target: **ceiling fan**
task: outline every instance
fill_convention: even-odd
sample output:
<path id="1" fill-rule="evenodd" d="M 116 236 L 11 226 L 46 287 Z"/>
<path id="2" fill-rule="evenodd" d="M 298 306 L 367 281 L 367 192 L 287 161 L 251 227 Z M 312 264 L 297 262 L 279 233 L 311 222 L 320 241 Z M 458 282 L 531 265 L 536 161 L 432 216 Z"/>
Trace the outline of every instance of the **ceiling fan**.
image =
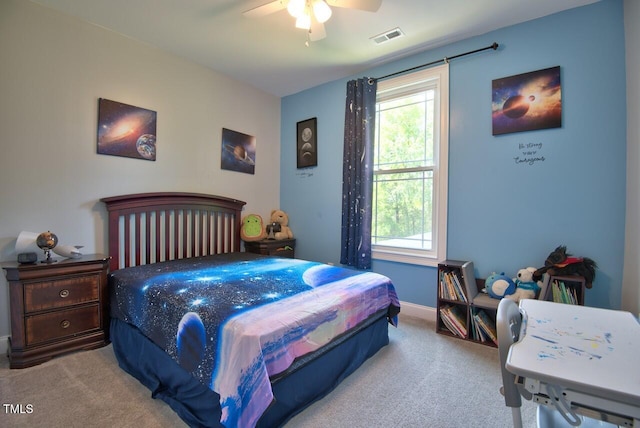
<path id="1" fill-rule="evenodd" d="M 326 37 L 326 32 L 323 24 L 331 17 L 332 13 L 330 6 L 344 8 L 375 12 L 381 7 L 382 0 L 274 0 L 260 6 L 244 11 L 243 15 L 250 18 L 255 18 L 265 16 L 286 9 L 296 20 L 295 27 L 307 30 L 307 46 L 310 41 L 316 41 Z"/>

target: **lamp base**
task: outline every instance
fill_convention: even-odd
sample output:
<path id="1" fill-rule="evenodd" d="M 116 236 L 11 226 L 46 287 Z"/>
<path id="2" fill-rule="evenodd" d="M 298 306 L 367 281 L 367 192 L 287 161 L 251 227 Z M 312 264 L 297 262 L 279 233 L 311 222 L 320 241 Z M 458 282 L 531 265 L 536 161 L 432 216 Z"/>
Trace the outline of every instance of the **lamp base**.
<path id="1" fill-rule="evenodd" d="M 40 262 L 43 263 L 50 264 L 56 262 L 58 261 L 54 259 L 51 256 L 51 251 L 50 249 L 46 249 L 45 251 L 44 249 L 45 259 Z"/>

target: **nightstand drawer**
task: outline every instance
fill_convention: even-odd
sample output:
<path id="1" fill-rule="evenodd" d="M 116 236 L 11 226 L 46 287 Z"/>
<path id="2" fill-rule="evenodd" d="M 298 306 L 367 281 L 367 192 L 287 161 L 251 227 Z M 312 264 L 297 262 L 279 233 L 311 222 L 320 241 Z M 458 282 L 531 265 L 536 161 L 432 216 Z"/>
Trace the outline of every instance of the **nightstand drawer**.
<path id="1" fill-rule="evenodd" d="M 32 312 L 68 306 L 85 302 L 96 301 L 99 299 L 99 293 L 100 275 L 98 273 L 90 275 L 85 275 L 76 277 L 55 279 L 51 281 L 46 281 L 24 284 L 24 294 L 25 312 L 29 313 Z"/>
<path id="2" fill-rule="evenodd" d="M 99 304 L 97 303 L 92 305 L 80 307 L 75 309 L 59 311 L 26 317 L 25 322 L 26 339 L 27 345 L 32 345 L 89 331 L 100 329 L 100 311 Z"/>

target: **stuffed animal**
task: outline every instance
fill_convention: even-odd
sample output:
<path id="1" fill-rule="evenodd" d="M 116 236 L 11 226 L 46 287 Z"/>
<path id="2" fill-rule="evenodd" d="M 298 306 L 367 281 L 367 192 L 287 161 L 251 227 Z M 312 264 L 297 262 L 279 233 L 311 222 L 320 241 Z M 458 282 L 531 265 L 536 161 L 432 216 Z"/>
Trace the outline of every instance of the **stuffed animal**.
<path id="1" fill-rule="evenodd" d="M 490 297 L 500 299 L 515 292 L 516 288 L 514 281 L 503 273 L 498 274 L 494 272 L 486 278 L 485 282 L 485 286 L 486 290 Z"/>
<path id="2" fill-rule="evenodd" d="M 533 281 L 539 281 L 544 273 L 554 276 L 573 275 L 579 275 L 585 278 L 585 286 L 590 289 L 595 277 L 597 266 L 596 262 L 589 258 L 585 257 L 574 257 L 566 251 L 566 246 L 559 246 L 545 259 L 545 266 L 536 270 L 533 276 Z"/>
<path id="3" fill-rule="evenodd" d="M 289 219 L 287 214 L 283 210 L 275 209 L 277 210 L 272 210 L 270 218 L 270 224 L 266 228 L 268 238 L 278 240 L 291 239 L 293 238 L 293 234 L 291 230 L 288 226 Z"/>
<path id="4" fill-rule="evenodd" d="M 535 298 L 540 287 L 533 279 L 533 275 L 536 270 L 533 266 L 518 270 L 517 276 L 514 282 L 516 286 L 515 292 L 505 297 L 518 302 L 522 299 L 528 298 L 530 299 Z"/>
<path id="5" fill-rule="evenodd" d="M 256 241 L 260 240 L 265 239 L 267 235 L 264 228 L 263 224 L 263 220 L 261 216 L 256 214 L 248 214 L 242 218 L 240 231 L 241 235 L 241 239 L 244 241 Z"/>

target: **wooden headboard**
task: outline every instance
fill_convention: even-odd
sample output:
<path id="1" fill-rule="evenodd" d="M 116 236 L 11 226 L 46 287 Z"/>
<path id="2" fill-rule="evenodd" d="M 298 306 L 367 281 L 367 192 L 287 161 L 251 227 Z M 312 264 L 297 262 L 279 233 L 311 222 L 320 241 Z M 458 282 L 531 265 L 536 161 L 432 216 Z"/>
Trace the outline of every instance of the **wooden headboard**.
<path id="1" fill-rule="evenodd" d="M 241 212 L 245 202 L 230 198 L 204 194 L 177 192 L 160 192 L 156 193 L 143 193 L 102 198 L 108 212 L 108 247 L 111 271 L 131 266 L 136 266 L 169 260 L 240 251 L 240 238 Z"/>

